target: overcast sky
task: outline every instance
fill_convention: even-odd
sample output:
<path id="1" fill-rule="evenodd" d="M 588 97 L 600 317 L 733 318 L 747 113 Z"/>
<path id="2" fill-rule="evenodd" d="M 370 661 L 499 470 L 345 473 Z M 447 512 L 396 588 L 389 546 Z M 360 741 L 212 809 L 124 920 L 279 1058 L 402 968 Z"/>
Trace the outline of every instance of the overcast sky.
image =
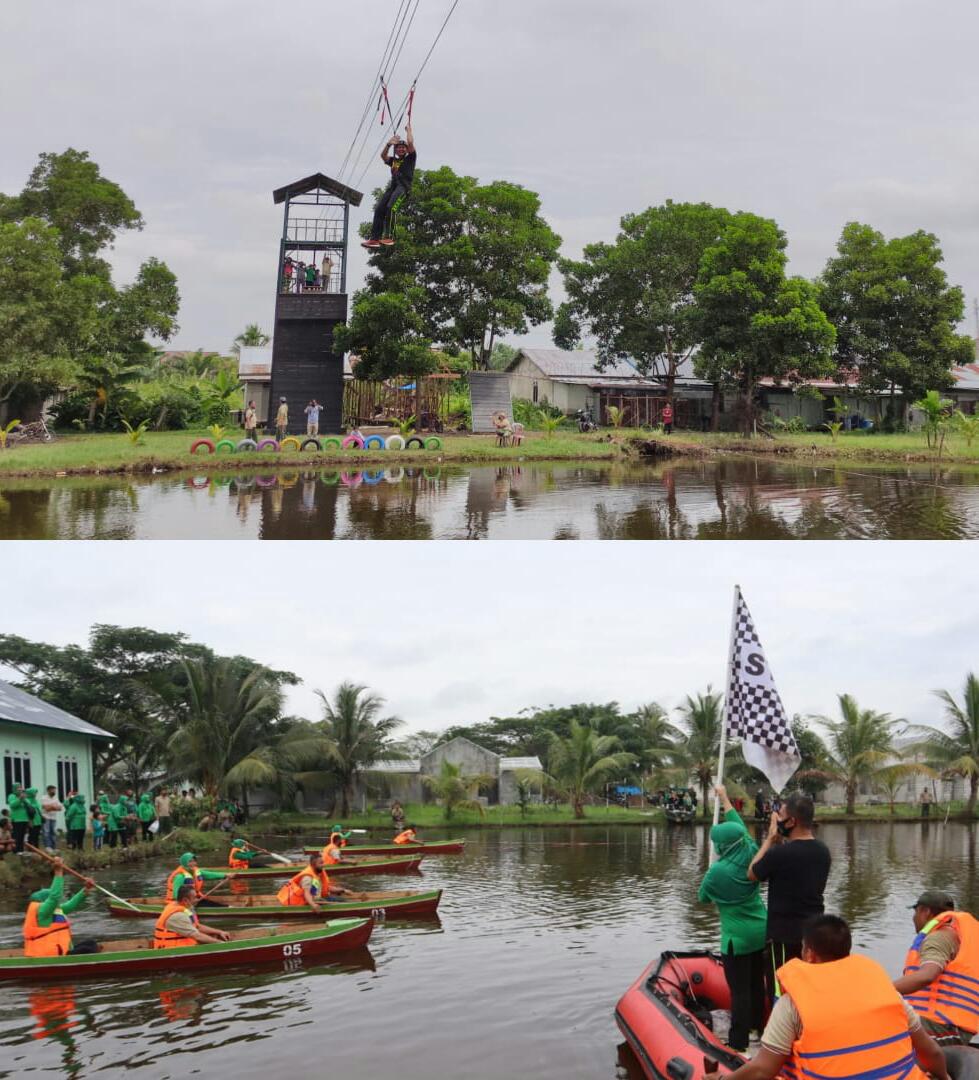
<path id="1" fill-rule="evenodd" d="M 637 544 L 599 542 L 475 545 L 351 542 L 236 545 L 196 542 L 110 544 L 9 542 L 3 545 L 5 630 L 53 643 L 82 642 L 95 621 L 183 632 L 223 654 L 243 653 L 274 667 L 292 670 L 305 680 L 289 702 L 296 714 L 319 717 L 314 689 L 331 692 L 342 679 L 353 679 L 381 693 L 409 730 L 436 729 L 514 714 L 523 707 L 618 700 L 626 711 L 652 699 L 672 708 L 689 692 L 723 686 L 733 585 L 740 582 L 786 707 L 791 713 L 836 714 L 836 693 L 851 692 L 861 704 L 919 722 L 938 722 L 942 712 L 930 691 L 948 687 L 958 696 L 968 670 L 979 671 L 978 567 L 970 545 L 920 542 L 703 543 Z"/>
<path id="2" fill-rule="evenodd" d="M 979 8 L 973 0 L 805 0 L 697 0 L 462 0 L 418 87 L 415 122 L 420 168 L 448 164 L 460 173 L 521 183 L 541 194 L 545 216 L 564 239 L 564 254 L 576 256 L 585 242 L 613 238 L 620 215 L 666 200 L 701 200 L 774 217 L 788 233 L 792 271 L 812 276 L 822 268 L 847 220 L 865 220 L 889 235 L 925 228 L 940 236 L 951 280 L 971 298 L 979 291 L 979 141 L 977 134 Z M 176 347 L 225 349 L 247 321 L 270 329 L 280 215 L 270 199 L 273 188 L 318 170 L 336 176 L 360 115 L 400 0 L 289 4 L 257 0 L 1 0 L 0 5 L 0 191 L 19 191 L 40 152 L 84 148 L 134 199 L 147 221 L 146 230 L 121 239 L 115 255 L 119 280 L 128 280 L 148 254 L 163 258 L 177 274 L 183 301 Z M 451 2 L 422 0 L 391 87 L 395 99 L 404 94 Z M 362 180 L 365 192 L 384 182 L 384 168 L 375 160 Z M 351 261 L 351 291 L 359 283 L 364 263 L 358 246 Z M 542 327 L 529 339 L 546 345 L 550 333 Z M 369 213 L 369 196 L 354 223 Z"/>

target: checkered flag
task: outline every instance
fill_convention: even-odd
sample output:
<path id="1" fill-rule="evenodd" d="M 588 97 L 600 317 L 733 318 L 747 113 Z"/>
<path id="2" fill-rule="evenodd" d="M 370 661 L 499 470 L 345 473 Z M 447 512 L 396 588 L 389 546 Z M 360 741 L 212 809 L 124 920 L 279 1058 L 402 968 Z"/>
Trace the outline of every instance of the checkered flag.
<path id="1" fill-rule="evenodd" d="M 725 709 L 728 737 L 740 737 L 745 761 L 766 775 L 775 791 L 781 791 L 800 765 L 801 758 L 791 727 L 745 601 L 738 588 L 732 636 L 732 644 Z"/>

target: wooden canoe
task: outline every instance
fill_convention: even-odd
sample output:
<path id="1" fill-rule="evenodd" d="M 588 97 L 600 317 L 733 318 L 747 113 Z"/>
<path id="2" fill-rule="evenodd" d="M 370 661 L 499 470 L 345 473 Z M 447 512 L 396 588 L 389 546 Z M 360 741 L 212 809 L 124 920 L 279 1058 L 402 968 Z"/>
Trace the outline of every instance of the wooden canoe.
<path id="1" fill-rule="evenodd" d="M 370 938 L 374 921 L 367 919 L 338 919 L 313 928 L 286 925 L 231 932 L 232 941 L 154 950 L 152 937 L 103 942 L 98 953 L 49 957 L 25 957 L 21 949 L 0 951 L 0 980 L 127 976 L 164 970 L 196 970 L 283 962 L 287 968 L 331 954 L 362 948 Z"/>
<path id="2" fill-rule="evenodd" d="M 463 852 L 465 841 L 461 839 L 445 840 L 404 844 L 386 843 L 370 843 L 351 845 L 344 849 L 344 856 L 348 858 L 363 855 L 393 855 L 418 854 L 422 855 L 459 854 Z M 318 846 L 306 846 L 302 849 L 306 855 L 321 851 L 325 844 Z M 330 873 L 330 867 L 326 868 Z"/>
<path id="3" fill-rule="evenodd" d="M 681 807 L 679 808 L 668 808 L 664 809 L 664 814 L 668 822 L 679 824 L 683 824 L 692 822 L 696 815 L 696 809 Z"/>
<path id="4" fill-rule="evenodd" d="M 391 857 L 365 857 L 327 868 L 328 875 L 343 874 L 370 873 L 382 874 L 393 873 L 406 873 L 418 870 L 423 856 L 415 853 L 397 858 Z M 303 870 L 308 863 L 298 862 L 290 864 L 278 864 L 241 870 L 232 870 L 227 867 L 213 867 L 201 868 L 228 874 L 234 874 L 237 879 L 242 880 L 261 878 L 290 877 Z"/>
<path id="5" fill-rule="evenodd" d="M 287 906 L 279 903 L 275 894 L 265 895 L 216 896 L 208 898 L 223 906 L 199 907 L 198 914 L 205 924 L 219 919 L 346 918 L 356 916 L 376 917 L 374 913 L 383 913 L 385 919 L 435 914 L 442 894 L 441 889 L 427 892 L 393 891 L 357 892 L 348 897 L 329 901 L 325 912 L 315 912 L 307 905 Z M 136 911 L 114 901 L 108 901 L 111 914 L 124 917 L 159 916 L 166 902 L 163 897 L 131 897 L 128 902 L 136 907 Z"/>

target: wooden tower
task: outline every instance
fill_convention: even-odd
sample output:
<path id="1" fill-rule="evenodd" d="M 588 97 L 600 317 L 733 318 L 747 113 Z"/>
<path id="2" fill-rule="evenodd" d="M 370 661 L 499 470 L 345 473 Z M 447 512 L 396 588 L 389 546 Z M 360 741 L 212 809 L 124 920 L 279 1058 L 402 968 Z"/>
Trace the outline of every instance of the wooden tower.
<path id="1" fill-rule="evenodd" d="M 306 432 L 305 405 L 314 397 L 323 408 L 320 418 L 320 433 L 337 433 L 341 431 L 343 390 L 343 357 L 333 352 L 333 328 L 347 319 L 346 273 L 350 206 L 360 206 L 362 194 L 319 172 L 273 191 L 274 203 L 284 205 L 284 221 L 278 261 L 268 424 L 273 427 L 280 398 L 285 397 L 289 408 L 289 433 Z M 307 282 L 304 267 L 312 265 L 319 272 L 316 282 Z"/>

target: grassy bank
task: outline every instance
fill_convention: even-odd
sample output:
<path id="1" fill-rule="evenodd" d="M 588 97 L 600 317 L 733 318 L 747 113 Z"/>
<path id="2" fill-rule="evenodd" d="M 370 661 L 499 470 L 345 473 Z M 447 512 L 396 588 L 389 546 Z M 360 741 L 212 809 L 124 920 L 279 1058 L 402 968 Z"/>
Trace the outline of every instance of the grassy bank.
<path id="1" fill-rule="evenodd" d="M 487 808 L 482 816 L 472 810 L 456 810 L 447 822 L 441 808 L 433 804 L 411 804 L 405 806 L 405 820 L 422 830 L 426 828 L 447 828 L 451 830 L 486 827 L 559 825 L 564 826 L 580 826 L 610 824 L 645 824 L 664 820 L 662 812 L 654 809 L 636 810 L 602 806 L 586 807 L 586 819 L 576 820 L 568 806 L 549 807 L 530 806 L 524 815 L 518 806 L 495 806 Z M 268 812 L 260 815 L 250 823 L 253 833 L 270 831 L 287 832 L 324 831 L 340 819 L 339 814 Z M 371 829 L 377 833 L 374 839 L 383 840 L 393 833 L 390 815 L 387 811 L 369 811 L 365 813 L 351 813 L 343 822 L 346 827 Z"/>
<path id="2" fill-rule="evenodd" d="M 178 829 L 168 838 L 150 843 L 137 841 L 125 848 L 104 848 L 97 852 L 91 849 L 91 834 L 86 835 L 87 849 L 81 852 L 58 850 L 66 865 L 82 872 L 89 872 L 138 863 L 148 859 L 166 856 L 176 859 L 184 852 L 190 850 L 201 854 L 220 851 L 224 853 L 228 846 L 228 837 L 221 833 L 206 833 L 191 829 Z M 51 864 L 37 855 L 20 856 L 9 854 L 0 859 L 0 894 L 18 894 L 47 885 L 51 877 Z"/>
<path id="3" fill-rule="evenodd" d="M 294 468 L 340 468 L 352 470 L 372 465 L 430 466 L 448 463 L 503 463 L 521 460 L 612 460 L 623 456 L 622 441 L 604 435 L 556 434 L 551 437 L 531 431 L 519 447 L 498 447 L 493 435 L 443 434 L 441 451 L 354 450 L 321 452 L 261 452 L 190 455 L 189 446 L 198 438 L 211 438 L 206 431 L 148 432 L 137 446 L 124 434 L 65 434 L 48 443 L 9 446 L 0 455 L 0 476 L 48 476 L 127 473 L 180 470 L 191 472 Z"/>
<path id="4" fill-rule="evenodd" d="M 493 435 L 446 434 L 439 451 L 341 451 L 191 455 L 188 448 L 197 438 L 210 437 L 206 431 L 148 432 L 137 446 L 125 434 L 64 434 L 47 444 L 12 445 L 0 454 L 0 477 L 27 477 L 113 474 L 179 470 L 194 473 L 262 468 L 271 471 L 284 468 L 353 469 L 372 466 L 501 463 L 521 461 L 604 461 L 638 459 L 642 443 L 654 442 L 663 455 L 711 457 L 731 454 L 792 459 L 887 464 L 928 463 L 979 465 L 979 442 L 970 448 L 959 436 L 949 440 L 941 456 L 927 446 L 924 434 L 893 434 L 841 433 L 835 441 L 828 433 L 783 434 L 773 439 L 681 431 L 670 437 L 623 428 L 587 434 L 570 431 L 547 434 L 530 431 L 520 447 L 498 447 Z"/>

